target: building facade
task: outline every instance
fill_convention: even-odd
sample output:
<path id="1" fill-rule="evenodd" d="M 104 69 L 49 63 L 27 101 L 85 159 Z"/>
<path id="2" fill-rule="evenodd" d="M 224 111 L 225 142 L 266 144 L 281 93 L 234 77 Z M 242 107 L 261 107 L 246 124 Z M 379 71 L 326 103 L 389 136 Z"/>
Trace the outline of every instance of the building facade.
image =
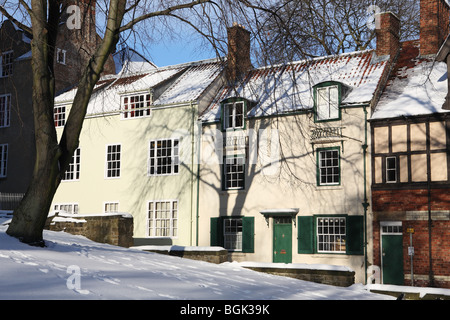
<path id="1" fill-rule="evenodd" d="M 221 80 L 223 66 L 220 60 L 214 59 L 179 65 L 157 68 L 141 73 L 120 73 L 114 76 L 105 77 L 99 81 L 89 104 L 80 139 L 79 147 L 76 151 L 69 169 L 53 200 L 52 209 L 77 214 L 106 214 L 125 212 L 132 215 L 134 220 L 134 240 L 136 245 L 194 245 L 196 231 L 194 222 L 197 203 L 197 166 L 194 162 L 198 141 L 196 121 L 200 110 L 210 103 L 217 86 Z M 57 97 L 55 109 L 55 123 L 59 135 L 63 133 L 64 121 L 70 113 L 71 104 L 77 88 Z"/>
<path id="2" fill-rule="evenodd" d="M 421 0 L 421 26 L 420 39 L 415 41 L 407 41 L 400 44 L 400 50 L 391 76 L 370 120 L 372 140 L 372 180 L 374 264 L 378 267 L 381 283 L 390 284 L 425 286 L 450 287 L 450 245 L 449 146 L 449 112 L 444 108 L 448 91 L 447 53 L 439 58 L 438 53 L 445 49 L 444 41 L 448 34 L 449 16 L 449 6 L 445 1 L 435 0 Z"/>
<path id="3" fill-rule="evenodd" d="M 0 76 L 0 164 L 0 193 L 8 193 L 21 194 L 25 193 L 29 185 L 34 165 L 35 156 L 34 137 L 34 120 L 32 102 L 32 80 L 31 47 L 32 35 L 20 29 L 9 20 L 5 20 L 0 29 L 0 46 L 2 62 L 2 70 Z M 60 93 L 74 86 L 78 81 L 89 56 L 100 42 L 100 38 L 95 29 L 95 15 L 96 5 L 95 1 L 73 0 L 67 0 L 67 5 L 74 4 L 80 7 L 80 17 L 83 21 L 85 28 L 74 29 L 66 27 L 65 21 L 67 17 L 63 17 L 57 35 L 54 65 L 55 90 Z M 104 74 L 114 74 L 116 69 L 111 55 L 105 65 Z"/>
<path id="4" fill-rule="evenodd" d="M 220 90 L 215 100 L 203 114 L 202 144 L 200 165 L 199 246 L 222 246 L 229 250 L 230 259 L 238 261 L 321 264 L 346 266 L 356 272 L 356 282 L 364 282 L 366 266 L 371 263 L 371 225 L 366 218 L 370 217 L 370 155 L 367 148 L 370 143 L 370 132 L 366 121 L 380 89 L 379 85 L 390 65 L 388 56 L 378 56 L 375 51 L 364 51 L 262 68 L 250 68 L 233 82 L 227 82 Z"/>

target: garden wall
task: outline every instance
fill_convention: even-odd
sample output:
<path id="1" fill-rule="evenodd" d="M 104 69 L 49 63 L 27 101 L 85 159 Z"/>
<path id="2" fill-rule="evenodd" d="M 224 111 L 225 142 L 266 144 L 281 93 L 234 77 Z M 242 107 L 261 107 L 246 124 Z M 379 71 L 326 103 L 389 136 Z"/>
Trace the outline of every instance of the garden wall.
<path id="1" fill-rule="evenodd" d="M 52 215 L 50 215 L 47 220 L 46 229 L 54 231 L 64 231 L 71 234 L 84 236 L 89 239 L 101 243 L 106 243 L 123 247 L 129 247 L 133 246 L 133 218 L 130 214 L 122 213 L 97 214 L 89 215 L 70 214 L 59 212 Z"/>

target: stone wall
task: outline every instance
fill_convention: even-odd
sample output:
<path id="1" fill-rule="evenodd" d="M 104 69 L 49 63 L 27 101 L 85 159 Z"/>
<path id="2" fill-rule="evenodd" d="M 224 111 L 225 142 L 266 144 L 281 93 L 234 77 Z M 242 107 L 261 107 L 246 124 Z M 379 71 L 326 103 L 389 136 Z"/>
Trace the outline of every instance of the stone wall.
<path id="1" fill-rule="evenodd" d="M 133 246 L 133 219 L 131 215 L 122 213 L 118 213 L 91 215 L 82 215 L 62 213 L 58 213 L 51 216 L 47 219 L 46 229 L 54 231 L 64 231 L 71 234 L 78 235 L 82 235 L 91 240 L 101 243 L 106 243 L 123 247 L 129 247 Z"/>
<path id="2" fill-rule="evenodd" d="M 243 267 L 256 271 L 261 272 L 282 276 L 289 277 L 301 280 L 330 285 L 344 287 L 352 286 L 355 282 L 355 272 L 348 270 L 349 271 L 341 270 L 326 270 L 295 267 L 286 268 L 265 266 L 246 266 L 244 263 Z"/>
<path id="3" fill-rule="evenodd" d="M 172 246 L 144 246 L 134 247 L 142 250 L 161 254 L 165 254 L 190 259 L 203 261 L 211 263 L 219 264 L 228 261 L 228 252 L 226 249 L 219 247 L 194 247 Z"/>

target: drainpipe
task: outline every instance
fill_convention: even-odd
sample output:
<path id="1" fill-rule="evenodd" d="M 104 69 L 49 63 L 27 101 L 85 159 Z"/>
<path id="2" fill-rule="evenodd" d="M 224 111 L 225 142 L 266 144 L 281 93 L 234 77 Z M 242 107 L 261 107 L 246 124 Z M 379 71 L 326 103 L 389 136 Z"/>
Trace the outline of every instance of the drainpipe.
<path id="1" fill-rule="evenodd" d="M 194 130 L 195 110 L 194 106 L 192 102 L 190 102 L 191 118 L 191 170 L 191 197 L 190 202 L 191 206 L 190 213 L 190 245 L 192 245 L 193 239 L 193 206 L 194 198 L 193 200 L 194 194 L 194 183 L 193 179 L 194 171 L 193 173 L 194 167 L 194 152 L 195 140 L 194 142 L 195 137 Z"/>
<path id="2" fill-rule="evenodd" d="M 196 213 L 196 246 L 200 245 L 199 244 L 199 198 L 200 178 L 200 158 L 201 142 L 202 124 L 198 125 L 198 129 L 197 150 L 197 171 L 196 176 L 197 182 Z"/>
<path id="3" fill-rule="evenodd" d="M 367 184 L 366 167 L 367 147 L 368 149 L 367 124 L 368 120 L 367 119 L 367 114 L 368 114 L 366 106 L 363 107 L 363 108 L 365 116 L 365 141 L 363 145 L 362 146 L 363 150 L 364 170 L 364 202 L 362 203 L 364 210 L 364 261 L 365 283 L 367 283 L 367 264 L 368 266 L 367 257 L 367 213 L 369 205 L 367 197 Z"/>
<path id="4" fill-rule="evenodd" d="M 431 172 L 430 157 L 428 154 L 427 159 L 428 157 L 427 166 L 427 186 L 428 218 L 428 229 L 429 251 L 429 285 L 430 287 L 434 287 L 433 265 L 432 262 L 432 227 L 431 206 Z M 427 140 L 429 139 L 431 138 L 427 138 Z"/>

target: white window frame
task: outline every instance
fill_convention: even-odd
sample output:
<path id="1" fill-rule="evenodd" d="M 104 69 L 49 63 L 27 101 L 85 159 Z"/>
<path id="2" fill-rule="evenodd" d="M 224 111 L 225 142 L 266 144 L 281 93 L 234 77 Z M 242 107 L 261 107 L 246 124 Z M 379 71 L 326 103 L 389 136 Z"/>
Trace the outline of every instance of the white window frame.
<path id="1" fill-rule="evenodd" d="M 78 203 L 55 203 L 53 207 L 54 211 L 63 211 L 70 214 L 78 214 L 79 212 L 79 207 Z M 68 209 L 70 210 L 65 210 Z"/>
<path id="2" fill-rule="evenodd" d="M 66 63 L 66 53 L 67 51 L 63 49 L 59 48 L 57 48 L 56 57 L 56 61 L 57 63 L 65 65 Z M 62 57 L 62 59 L 59 58 Z"/>
<path id="3" fill-rule="evenodd" d="M 74 152 L 73 156 L 68 168 L 64 174 L 63 179 L 62 177 L 62 182 L 74 181 L 78 181 L 80 179 L 81 165 L 81 149 L 77 148 Z"/>
<path id="4" fill-rule="evenodd" d="M 121 173 L 122 152 L 122 145 L 120 144 L 107 144 L 106 147 L 105 169 L 105 178 L 108 179 L 117 179 L 121 177 L 122 171 Z M 119 159 L 109 159 L 109 158 L 110 153 L 112 155 L 111 156 L 119 154 Z M 114 163 L 119 165 L 114 168 L 109 168 L 109 163 L 113 164 Z M 116 150 L 114 151 L 109 152 L 109 147 L 116 147 Z M 117 171 L 118 169 L 118 175 L 110 175 L 110 171 L 112 174 L 112 172 Z M 117 151 L 117 147 L 119 147 L 120 151 Z"/>
<path id="5" fill-rule="evenodd" d="M 56 128 L 63 127 L 64 127 L 66 118 L 66 113 L 67 109 L 66 105 L 56 105 L 54 108 L 54 123 Z"/>
<path id="6" fill-rule="evenodd" d="M 385 234 L 396 235 L 402 235 L 403 233 L 403 226 L 401 221 L 381 221 L 380 224 L 380 233 L 381 235 Z"/>
<path id="7" fill-rule="evenodd" d="M 11 50 L 9 51 L 3 52 L 1 55 L 1 59 L 0 70 L 1 68 L 0 77 L 2 78 L 10 76 L 13 74 L 13 51 Z M 5 56 L 9 56 L 9 60 L 7 64 L 4 63 L 5 59 Z"/>
<path id="8" fill-rule="evenodd" d="M 7 176 L 7 172 L 8 154 L 8 144 L 0 144 L 0 178 L 6 178 Z"/>
<path id="9" fill-rule="evenodd" d="M 317 253 L 346 253 L 346 242 L 347 236 L 346 217 L 336 216 L 337 217 L 329 216 L 324 217 L 317 217 L 316 220 Z M 338 226 L 334 225 L 332 227 L 329 223 L 327 227 L 326 225 L 320 224 L 321 220 L 329 220 L 334 223 L 338 223 Z M 342 228 L 344 230 L 342 233 Z"/>
<path id="10" fill-rule="evenodd" d="M 0 128 L 5 128 L 10 126 L 11 114 L 11 95 L 9 94 L 2 94 L 4 95 L 0 95 Z"/>
<path id="11" fill-rule="evenodd" d="M 147 227 L 146 231 L 149 238 L 177 238 L 178 236 L 179 203 L 178 200 L 173 199 L 169 200 L 153 200 L 147 202 Z M 159 204 L 160 210 L 157 210 L 157 204 Z M 163 203 L 167 207 L 163 208 Z"/>
<path id="12" fill-rule="evenodd" d="M 326 148 L 324 149 L 317 149 L 318 155 L 318 162 L 317 166 L 318 170 L 318 186 L 333 186 L 340 185 L 341 181 L 341 169 L 340 152 L 340 148 Z M 331 159 L 323 158 L 323 153 L 327 152 L 337 152 L 337 165 L 332 164 L 327 166 L 327 164 L 323 165 L 323 161 L 327 162 L 327 161 L 336 159 L 333 156 Z M 328 177 L 331 176 L 333 181 L 332 182 L 322 182 L 322 177 L 324 176 L 322 173 L 322 169 L 325 169 L 327 172 L 329 168 L 333 170 L 337 168 L 339 174 L 332 173 L 330 174 L 326 173 L 325 176 L 328 181 Z M 334 180 L 334 176 L 338 176 L 338 180 L 336 183 Z"/>
<path id="13" fill-rule="evenodd" d="M 106 213 L 115 213 L 119 212 L 119 202 L 117 201 L 110 201 L 108 202 L 104 202 L 103 207 L 103 212 Z"/>
<path id="14" fill-rule="evenodd" d="M 244 128 L 245 124 L 245 106 L 244 101 L 235 101 L 237 102 L 225 103 L 223 106 L 224 110 L 223 111 L 223 125 L 225 130 L 231 129 L 235 129 Z M 238 104 L 242 109 L 242 113 L 240 114 L 236 111 L 238 111 L 237 108 Z M 240 120 L 241 124 L 242 125 L 237 125 L 238 119 Z"/>
<path id="15" fill-rule="evenodd" d="M 331 86 L 320 87 L 316 88 L 316 121 L 322 121 L 339 119 L 339 85 L 329 85 Z"/>
<path id="16" fill-rule="evenodd" d="M 397 182 L 398 166 L 398 161 L 396 156 L 388 156 L 390 157 L 386 157 L 386 183 L 395 183 Z M 391 171 L 394 172 L 394 180 L 390 180 L 388 179 L 390 170 Z M 394 168 L 390 168 L 388 164 L 389 164 L 389 160 L 393 160 L 392 159 L 394 160 Z"/>
<path id="17" fill-rule="evenodd" d="M 151 116 L 151 109 L 152 97 L 151 93 L 147 91 L 148 92 L 143 92 L 125 95 L 121 97 L 121 120 L 131 119 L 142 118 Z M 136 104 L 141 104 L 144 106 L 136 106 Z M 138 101 L 134 100 L 138 99 Z"/>
<path id="18" fill-rule="evenodd" d="M 229 218 L 224 218 L 223 221 L 224 248 L 230 251 L 242 251 L 243 237 L 243 219 L 236 217 L 231 217 Z"/>
<path id="19" fill-rule="evenodd" d="M 246 169 L 245 162 L 245 155 L 234 155 L 225 157 L 223 167 L 224 190 L 240 190 L 245 189 L 245 173 Z M 236 171 L 229 171 L 228 168 L 234 168 Z M 242 165 L 242 170 L 237 169 Z M 242 178 L 238 177 L 242 174 Z M 237 174 L 237 177 L 233 176 Z"/>
<path id="20" fill-rule="evenodd" d="M 179 174 L 180 164 L 180 145 L 181 139 L 175 138 L 169 138 L 165 139 L 158 139 L 149 141 L 148 164 L 148 176 L 160 176 L 175 175 Z M 168 144 L 170 141 L 170 147 L 163 147 L 162 143 Z M 160 142 L 161 146 L 157 147 Z M 170 155 L 166 154 L 170 151 Z M 165 168 L 167 170 L 162 170 Z"/>

